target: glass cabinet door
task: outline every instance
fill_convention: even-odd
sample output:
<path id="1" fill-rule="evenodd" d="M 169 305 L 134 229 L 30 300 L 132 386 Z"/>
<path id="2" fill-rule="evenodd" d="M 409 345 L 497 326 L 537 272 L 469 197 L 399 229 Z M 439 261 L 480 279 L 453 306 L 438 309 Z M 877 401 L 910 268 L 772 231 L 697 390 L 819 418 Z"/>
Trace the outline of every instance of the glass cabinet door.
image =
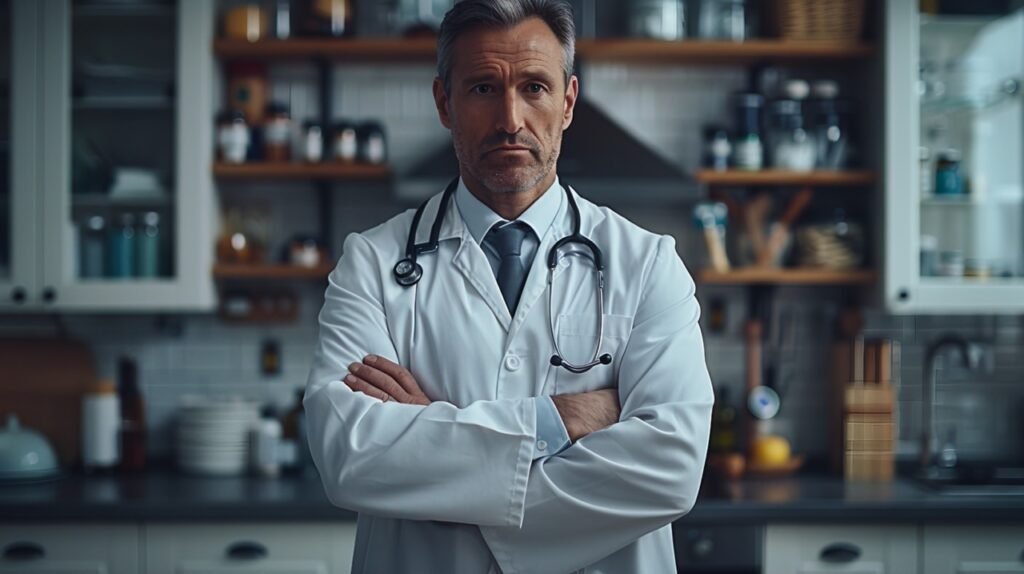
<path id="1" fill-rule="evenodd" d="M 183 180 L 181 151 L 202 147 L 199 142 L 179 144 L 183 137 L 199 138 L 205 133 L 190 119 L 193 130 L 182 134 L 182 72 L 198 73 L 202 66 L 182 64 L 181 53 L 197 46 L 182 46 L 181 13 L 195 6 L 181 6 L 176 2 L 103 2 L 69 0 L 45 3 L 44 126 L 47 158 L 55 168 L 44 173 L 44 209 L 48 230 L 45 239 L 44 298 L 64 309 L 104 310 L 163 309 L 194 306 L 182 284 L 197 285 L 197 277 L 209 277 L 209 266 L 199 271 L 188 253 L 181 252 L 192 238 L 182 236 L 183 218 L 200 203 L 182 196 L 184 189 L 195 195 L 196 166 Z"/>
<path id="2" fill-rule="evenodd" d="M 37 115 L 39 9 L 34 3 L 11 0 L 0 0 L 0 310 L 30 309 L 39 303 L 38 177 L 34 169 L 39 146 Z"/>
<path id="3" fill-rule="evenodd" d="M 903 243 L 903 256 L 898 258 L 900 280 L 887 295 L 899 306 L 940 311 L 1002 311 L 1009 305 L 1024 308 L 1024 92 L 1024 6 L 1013 2 L 896 1 L 892 4 L 912 6 L 912 17 L 888 24 L 905 26 L 917 45 L 889 46 L 888 50 L 908 50 L 908 78 L 893 77 L 892 64 L 901 57 L 890 53 L 888 82 L 903 82 L 909 90 L 896 89 L 908 102 L 894 101 L 894 86 L 889 86 L 889 106 L 907 106 L 909 121 L 904 123 L 892 109 L 888 117 L 907 133 L 896 136 L 901 143 L 899 152 L 889 155 L 890 170 L 904 170 L 913 175 L 895 186 L 890 178 L 888 194 L 902 195 L 908 201 L 894 209 L 890 198 L 890 240 Z"/>

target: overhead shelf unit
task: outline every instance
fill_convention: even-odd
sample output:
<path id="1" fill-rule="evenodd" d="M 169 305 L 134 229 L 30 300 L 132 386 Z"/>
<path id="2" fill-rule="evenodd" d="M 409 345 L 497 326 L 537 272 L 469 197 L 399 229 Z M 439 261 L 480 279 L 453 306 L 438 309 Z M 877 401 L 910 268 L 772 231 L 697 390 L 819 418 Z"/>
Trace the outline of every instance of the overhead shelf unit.
<path id="1" fill-rule="evenodd" d="M 340 181 L 383 181 L 391 178 L 391 169 L 384 165 L 355 164 L 331 162 L 315 163 L 255 163 L 233 164 L 220 162 L 213 165 L 213 174 L 218 178 L 224 180 L 263 180 L 267 179 L 284 180 L 317 179 Z"/>

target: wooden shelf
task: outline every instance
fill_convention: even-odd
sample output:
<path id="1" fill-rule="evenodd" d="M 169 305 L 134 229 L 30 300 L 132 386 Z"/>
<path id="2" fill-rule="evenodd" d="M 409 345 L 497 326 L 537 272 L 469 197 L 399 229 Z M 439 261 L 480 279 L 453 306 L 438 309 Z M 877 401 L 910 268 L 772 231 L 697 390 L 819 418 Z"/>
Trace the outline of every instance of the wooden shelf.
<path id="1" fill-rule="evenodd" d="M 218 162 L 213 165 L 213 173 L 216 177 L 224 179 L 286 179 L 290 180 L 309 179 L 353 180 L 388 180 L 391 176 L 390 168 L 385 165 L 354 164 L 327 162 L 314 164 L 296 163 L 263 163 L 231 164 Z"/>
<path id="2" fill-rule="evenodd" d="M 310 268 L 286 264 L 229 264 L 219 263 L 214 265 L 213 272 L 214 279 L 224 280 L 324 280 L 334 268 L 334 264 L 324 264 L 316 267 Z"/>
<path id="3" fill-rule="evenodd" d="M 825 171 L 799 172 L 776 170 L 746 171 L 730 170 L 725 171 L 699 170 L 695 175 L 695 179 L 700 183 L 712 186 L 805 186 L 820 187 L 865 186 L 875 184 L 878 178 L 875 172 L 868 170 L 846 171 Z"/>
<path id="4" fill-rule="evenodd" d="M 597 61 L 624 61 L 671 64 L 676 63 L 701 64 L 745 64 L 764 61 L 837 60 L 852 60 L 868 58 L 876 52 L 871 44 L 829 42 L 791 41 L 764 39 L 741 42 L 717 41 L 664 41 L 622 38 L 618 39 L 580 39 L 575 46 L 579 57 Z M 214 41 L 214 54 L 223 59 L 265 59 L 327 58 L 338 61 L 433 61 L 436 57 L 436 40 L 432 38 L 416 39 L 340 39 L 299 38 L 284 40 L 267 40 L 256 42 L 221 39 Z"/>
<path id="5" fill-rule="evenodd" d="M 749 285 L 753 284 L 776 285 L 869 285 L 875 282 L 876 278 L 875 272 L 871 270 L 860 270 L 840 271 L 812 268 L 742 268 L 723 273 L 712 270 L 703 270 L 699 276 L 699 283 L 707 285 Z"/>

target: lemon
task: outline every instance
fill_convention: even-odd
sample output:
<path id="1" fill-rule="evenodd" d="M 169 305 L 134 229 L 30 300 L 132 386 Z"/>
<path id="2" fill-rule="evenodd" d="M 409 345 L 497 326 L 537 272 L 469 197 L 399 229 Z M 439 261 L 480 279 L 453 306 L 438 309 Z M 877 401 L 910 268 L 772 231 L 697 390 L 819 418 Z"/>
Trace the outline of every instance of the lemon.
<path id="1" fill-rule="evenodd" d="M 751 450 L 751 455 L 753 464 L 764 467 L 775 467 L 784 465 L 789 461 L 791 454 L 791 448 L 789 442 L 783 437 L 776 435 L 764 435 L 756 438 Z"/>

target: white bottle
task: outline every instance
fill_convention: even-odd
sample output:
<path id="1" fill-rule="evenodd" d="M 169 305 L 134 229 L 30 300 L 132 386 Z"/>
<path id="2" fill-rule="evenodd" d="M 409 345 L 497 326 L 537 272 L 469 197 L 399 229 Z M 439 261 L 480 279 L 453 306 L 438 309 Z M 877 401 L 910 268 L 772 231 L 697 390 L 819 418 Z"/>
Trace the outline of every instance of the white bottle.
<path id="1" fill-rule="evenodd" d="M 282 435 L 282 427 L 279 421 L 271 416 L 266 416 L 258 422 L 255 429 L 253 451 L 254 458 L 253 463 L 254 468 L 259 475 L 271 477 L 278 476 L 280 472 L 279 452 Z"/>
<path id="2" fill-rule="evenodd" d="M 114 470 L 120 460 L 120 447 L 119 434 L 121 423 L 119 398 L 113 381 L 109 379 L 102 379 L 83 397 L 81 434 L 82 440 L 82 460 L 83 468 L 86 472 Z"/>

